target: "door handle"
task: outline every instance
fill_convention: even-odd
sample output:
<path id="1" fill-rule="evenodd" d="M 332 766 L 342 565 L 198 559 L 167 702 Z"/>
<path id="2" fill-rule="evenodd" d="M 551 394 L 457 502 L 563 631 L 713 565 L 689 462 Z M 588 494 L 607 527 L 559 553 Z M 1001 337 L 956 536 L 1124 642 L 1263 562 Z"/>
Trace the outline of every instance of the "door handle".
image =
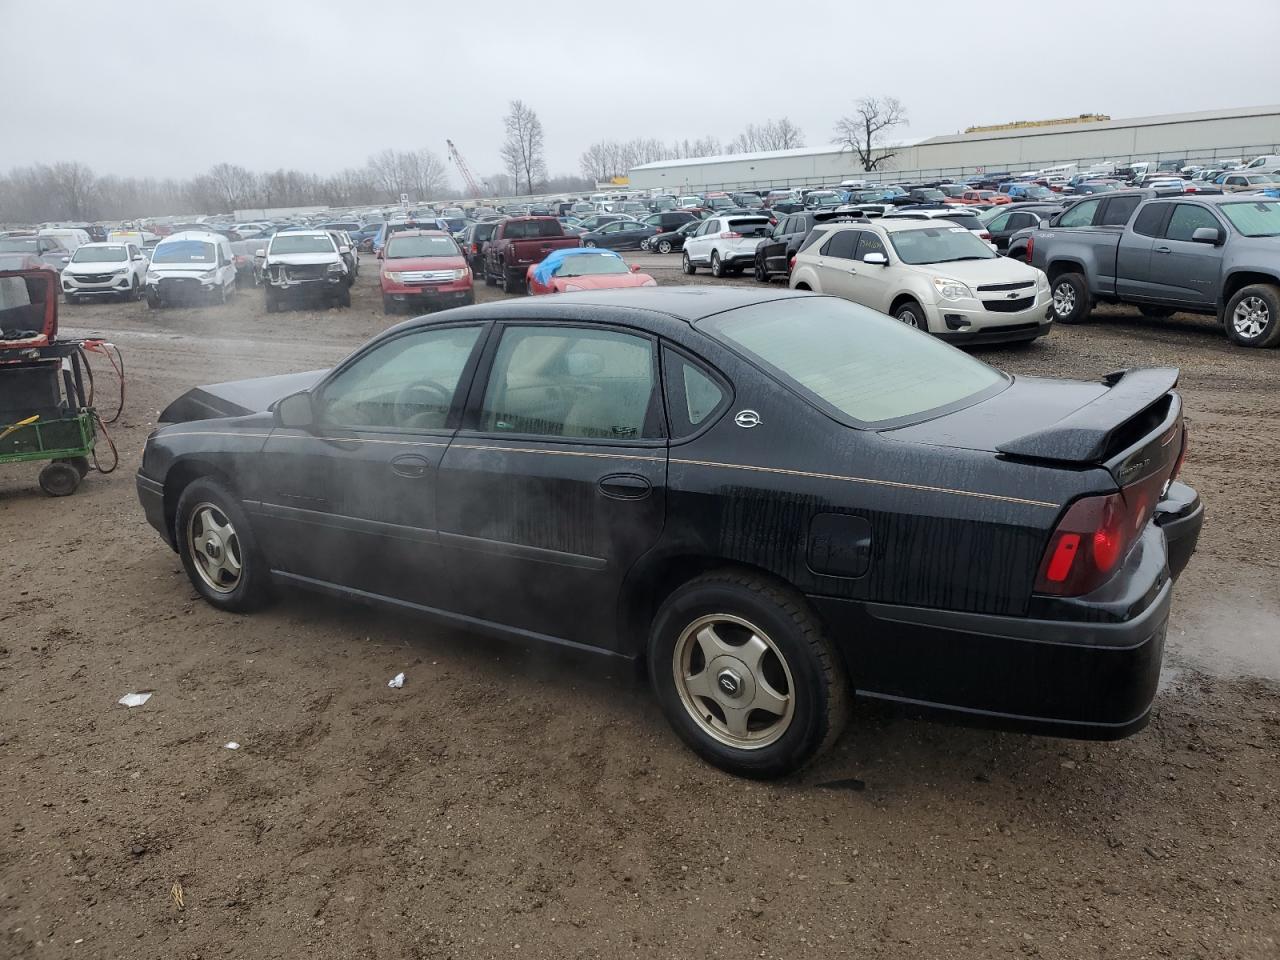
<path id="1" fill-rule="evenodd" d="M 1155 248 L 1155 252 L 1162 253 L 1171 253 L 1171 248 L 1162 246 Z"/>
<path id="2" fill-rule="evenodd" d="M 390 462 L 391 470 L 397 475 L 405 478 L 414 479 L 425 476 L 430 466 L 430 462 L 422 456 L 411 454 L 405 454 L 393 458 Z"/>
<path id="3" fill-rule="evenodd" d="M 634 500 L 642 499 L 648 496 L 652 488 L 652 484 L 645 477 L 633 474 L 612 474 L 601 478 L 598 482 L 598 486 L 603 494 L 615 499 Z"/>
<path id="4" fill-rule="evenodd" d="M 857 272 L 858 271 L 854 268 L 848 268 L 848 273 L 852 274 L 856 274 Z"/>

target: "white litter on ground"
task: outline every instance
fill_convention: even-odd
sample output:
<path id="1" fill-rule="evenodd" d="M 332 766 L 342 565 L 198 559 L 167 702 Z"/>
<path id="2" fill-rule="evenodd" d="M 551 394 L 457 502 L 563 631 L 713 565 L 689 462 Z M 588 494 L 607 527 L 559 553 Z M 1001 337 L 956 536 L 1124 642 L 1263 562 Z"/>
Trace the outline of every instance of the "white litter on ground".
<path id="1" fill-rule="evenodd" d="M 147 692 L 145 693 L 130 693 L 125 695 L 118 700 L 118 704 L 131 708 L 143 705 L 151 698 L 152 693 Z"/>
<path id="2" fill-rule="evenodd" d="M 240 743 L 233 741 L 231 741 L 224 744 L 224 748 L 232 750 L 238 750 L 240 747 Z"/>
<path id="3" fill-rule="evenodd" d="M 399 673 L 388 682 L 388 687 L 393 688 L 402 688 L 405 681 L 405 673 Z"/>

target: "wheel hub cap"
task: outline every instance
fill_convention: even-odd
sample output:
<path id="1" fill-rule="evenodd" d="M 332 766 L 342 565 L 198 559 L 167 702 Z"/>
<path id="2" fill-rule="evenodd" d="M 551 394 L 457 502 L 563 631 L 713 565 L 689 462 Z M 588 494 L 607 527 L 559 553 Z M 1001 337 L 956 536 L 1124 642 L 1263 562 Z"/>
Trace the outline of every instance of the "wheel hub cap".
<path id="1" fill-rule="evenodd" d="M 227 516 L 215 504 L 201 503 L 193 510 L 188 521 L 187 541 L 192 562 L 199 577 L 208 587 L 219 593 L 231 593 L 238 585 L 242 572 L 242 563 L 238 535 Z"/>
<path id="2" fill-rule="evenodd" d="M 794 686 L 790 670 L 777 645 L 762 630 L 742 618 L 728 614 L 717 614 L 700 618 L 683 630 L 674 647 L 672 667 L 682 705 L 703 732 L 721 743 L 739 749 L 758 749 L 777 741 L 789 727 L 794 715 Z"/>
<path id="3" fill-rule="evenodd" d="M 1055 312 L 1061 316 L 1070 314 L 1074 308 L 1076 299 L 1074 290 L 1070 285 L 1062 284 L 1054 289 L 1053 300 Z"/>
<path id="4" fill-rule="evenodd" d="M 1253 339 L 1261 336 L 1268 322 L 1269 313 L 1266 303 L 1259 297 L 1248 297 L 1238 303 L 1233 313 L 1233 325 L 1237 334 L 1246 339 Z"/>

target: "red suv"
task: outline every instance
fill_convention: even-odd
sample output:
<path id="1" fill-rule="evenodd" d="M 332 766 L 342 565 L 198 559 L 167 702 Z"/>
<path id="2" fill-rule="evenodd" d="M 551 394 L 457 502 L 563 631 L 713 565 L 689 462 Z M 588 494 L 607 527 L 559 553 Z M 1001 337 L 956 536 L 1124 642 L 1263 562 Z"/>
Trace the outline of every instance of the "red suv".
<path id="1" fill-rule="evenodd" d="M 411 230 L 393 233 L 377 257 L 381 260 L 380 279 L 384 311 L 388 314 L 414 308 L 430 310 L 475 303 L 472 274 L 464 254 L 448 233 L 435 230 Z"/>

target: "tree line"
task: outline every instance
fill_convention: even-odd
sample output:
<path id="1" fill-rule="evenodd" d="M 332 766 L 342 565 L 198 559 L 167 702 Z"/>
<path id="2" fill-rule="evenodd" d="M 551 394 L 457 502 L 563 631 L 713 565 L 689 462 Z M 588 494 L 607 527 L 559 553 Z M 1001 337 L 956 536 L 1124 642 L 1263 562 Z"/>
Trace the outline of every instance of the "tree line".
<path id="1" fill-rule="evenodd" d="M 447 166 L 436 153 L 426 148 L 408 151 L 385 150 L 370 157 L 365 164 L 325 176 L 294 169 L 255 172 L 237 164 L 220 163 L 189 179 L 100 176 L 84 163 L 69 161 L 20 167 L 0 175 L 0 222 L 115 220 L 189 213 L 228 213 L 240 209 L 325 205 L 335 207 L 396 203 L 404 193 L 414 202 L 459 198 L 464 195 L 450 185 Z M 802 131 L 786 117 L 751 124 L 726 144 L 713 135 L 665 143 L 653 137 L 626 141 L 604 140 L 591 144 L 579 157 L 580 175 L 549 176 L 545 156 L 545 132 L 535 109 L 520 100 L 512 100 L 503 121 L 505 135 L 500 151 L 503 170 L 483 179 L 483 190 L 489 196 L 584 191 L 601 182 L 626 175 L 632 167 L 655 161 L 797 148 L 806 145 Z M 884 146 L 887 133 L 906 121 L 906 110 L 892 97 L 864 97 L 855 103 L 853 112 L 837 120 L 833 141 L 852 151 L 865 171 L 884 167 L 895 153 Z"/>

